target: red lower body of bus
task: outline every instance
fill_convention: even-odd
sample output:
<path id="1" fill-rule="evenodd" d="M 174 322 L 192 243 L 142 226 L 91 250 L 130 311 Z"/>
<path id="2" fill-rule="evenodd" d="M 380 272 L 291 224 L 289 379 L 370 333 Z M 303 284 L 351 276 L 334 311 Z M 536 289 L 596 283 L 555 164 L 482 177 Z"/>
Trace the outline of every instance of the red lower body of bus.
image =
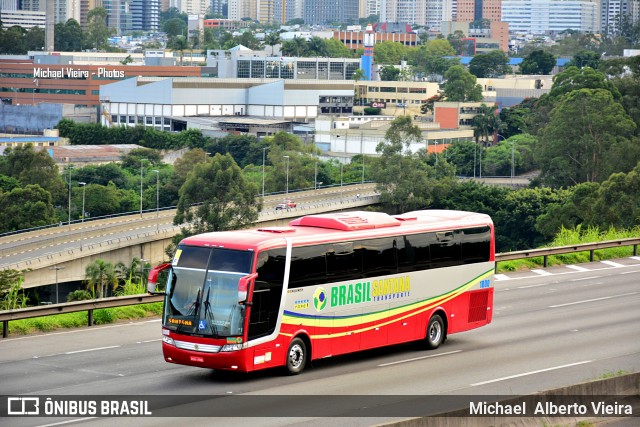
<path id="1" fill-rule="evenodd" d="M 311 345 L 311 360 L 345 354 L 353 352 L 425 339 L 427 331 L 427 325 L 432 316 L 438 314 L 445 322 L 446 335 L 473 329 L 489 324 L 492 320 L 494 288 L 478 290 L 468 291 L 448 300 L 431 302 L 427 307 L 421 307 L 380 318 L 371 322 L 339 327 L 318 327 L 303 318 L 298 322 L 287 321 L 282 324 L 278 336 L 271 341 L 244 348 L 236 351 L 224 352 L 201 351 L 197 349 L 183 349 L 165 342 L 162 343 L 164 357 L 167 362 L 198 367 L 246 372 L 285 365 L 289 345 L 294 337 L 300 336 Z M 197 345 L 201 347 L 212 346 L 221 347 L 227 343 L 226 339 L 210 339 L 168 332 L 170 337 L 180 346 L 193 347 Z"/>

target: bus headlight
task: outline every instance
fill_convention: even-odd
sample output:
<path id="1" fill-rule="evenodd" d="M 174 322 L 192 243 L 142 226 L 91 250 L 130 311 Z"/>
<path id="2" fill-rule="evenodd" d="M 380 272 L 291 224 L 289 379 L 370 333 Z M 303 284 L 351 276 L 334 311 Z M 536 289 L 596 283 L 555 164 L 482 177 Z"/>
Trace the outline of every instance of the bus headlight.
<path id="1" fill-rule="evenodd" d="M 175 346 L 174 340 L 171 337 L 167 336 L 163 336 L 162 341 L 167 344 L 170 345 Z"/>
<path id="2" fill-rule="evenodd" d="M 227 344 L 223 346 L 220 351 L 223 352 L 225 352 L 238 351 L 242 349 L 242 344 Z"/>

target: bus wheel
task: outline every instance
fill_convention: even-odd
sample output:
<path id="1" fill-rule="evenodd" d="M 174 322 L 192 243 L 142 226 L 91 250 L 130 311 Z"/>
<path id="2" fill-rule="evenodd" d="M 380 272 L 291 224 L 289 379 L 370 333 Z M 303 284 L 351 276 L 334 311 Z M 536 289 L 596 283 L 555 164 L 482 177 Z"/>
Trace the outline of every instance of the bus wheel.
<path id="1" fill-rule="evenodd" d="M 435 349 L 439 347 L 442 343 L 444 339 L 444 323 L 440 315 L 437 314 L 432 316 L 428 323 L 426 339 L 426 345 L 427 349 Z"/>
<path id="2" fill-rule="evenodd" d="M 295 338 L 291 343 L 287 352 L 286 367 L 289 374 L 294 375 L 299 374 L 304 369 L 306 362 L 306 346 L 303 340 L 299 338 Z"/>

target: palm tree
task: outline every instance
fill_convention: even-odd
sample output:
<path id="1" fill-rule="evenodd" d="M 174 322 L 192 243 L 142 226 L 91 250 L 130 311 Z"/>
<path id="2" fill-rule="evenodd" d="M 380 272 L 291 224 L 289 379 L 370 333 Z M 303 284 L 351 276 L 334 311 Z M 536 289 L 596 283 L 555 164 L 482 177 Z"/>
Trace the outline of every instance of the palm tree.
<path id="1" fill-rule="evenodd" d="M 264 42 L 265 45 L 271 46 L 271 55 L 275 54 L 274 53 L 274 46 L 280 43 L 280 41 L 281 43 L 280 34 L 276 32 L 271 32 L 266 35 Z"/>
<path id="2" fill-rule="evenodd" d="M 184 50 L 188 48 L 188 43 L 187 39 L 183 36 L 176 36 L 173 42 L 173 49 L 176 50 L 180 52 L 180 64 L 183 65 L 183 62 Z"/>
<path id="3" fill-rule="evenodd" d="M 112 285 L 113 288 L 117 287 L 118 281 L 113 264 L 97 258 L 95 261 L 87 266 L 85 270 L 85 278 L 86 276 L 87 287 L 91 293 L 93 298 L 99 296 L 104 297 L 107 285 Z M 99 287 L 99 293 L 96 295 L 96 287 Z"/>
<path id="4" fill-rule="evenodd" d="M 481 137 L 484 146 L 489 140 L 489 135 L 497 131 L 496 127 L 499 117 L 496 113 L 496 106 L 488 106 L 483 103 L 478 108 L 478 112 L 471 122 L 474 129 L 474 135 L 476 138 L 476 143 L 478 143 Z"/>

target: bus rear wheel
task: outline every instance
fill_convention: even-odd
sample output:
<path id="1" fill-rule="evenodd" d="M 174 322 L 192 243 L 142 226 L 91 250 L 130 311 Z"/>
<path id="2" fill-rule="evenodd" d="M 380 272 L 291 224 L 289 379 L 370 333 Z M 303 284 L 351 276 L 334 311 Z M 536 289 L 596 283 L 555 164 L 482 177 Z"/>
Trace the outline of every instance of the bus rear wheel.
<path id="1" fill-rule="evenodd" d="M 286 366 L 288 373 L 292 375 L 296 375 L 303 371 L 306 363 L 307 354 L 307 350 L 305 342 L 299 338 L 295 338 L 290 345 L 287 353 Z"/>
<path id="2" fill-rule="evenodd" d="M 436 349 L 441 345 L 444 340 L 445 333 L 444 328 L 444 323 L 440 315 L 436 314 L 430 318 L 427 328 L 427 331 L 425 343 L 427 349 Z"/>

